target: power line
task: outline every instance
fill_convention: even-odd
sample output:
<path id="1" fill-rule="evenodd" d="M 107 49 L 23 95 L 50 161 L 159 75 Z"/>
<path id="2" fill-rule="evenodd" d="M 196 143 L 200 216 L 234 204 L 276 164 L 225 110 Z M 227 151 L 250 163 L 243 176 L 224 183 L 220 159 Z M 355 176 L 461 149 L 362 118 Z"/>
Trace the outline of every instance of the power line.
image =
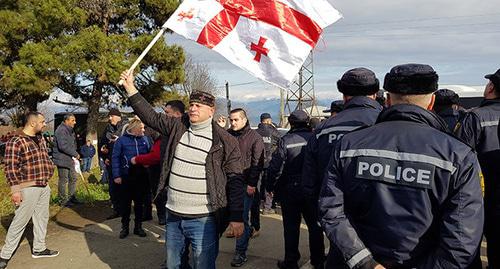
<path id="1" fill-rule="evenodd" d="M 228 84 L 232 87 L 247 85 L 252 84 L 253 84 L 261 81 L 257 80 L 255 81 L 242 83 L 236 84 Z M 224 85 L 220 86 L 215 87 L 217 88 L 223 88 L 226 86 Z"/>
<path id="2" fill-rule="evenodd" d="M 341 31 L 331 32 L 327 34 L 329 35 L 333 34 L 354 33 L 358 32 L 375 31 L 387 31 L 398 30 L 423 29 L 432 28 L 434 29 L 439 27 L 446 28 L 454 28 L 468 26 L 474 26 L 495 25 L 500 25 L 500 22 L 489 22 L 485 23 L 478 23 L 456 24 L 451 24 L 431 25 L 427 25 L 408 27 L 389 28 L 377 29 L 362 29 L 347 31 Z"/>
<path id="3" fill-rule="evenodd" d="M 500 13 L 488 13 L 484 14 L 467 15 L 459 16 L 451 16 L 441 17 L 419 18 L 411 19 L 399 20 L 395 20 L 377 21 L 373 22 L 355 23 L 351 23 L 339 24 L 338 28 L 345 26 L 351 26 L 370 25 L 389 24 L 407 22 L 418 22 L 436 20 L 456 19 L 467 18 L 478 17 L 495 16 L 500 15 Z"/>

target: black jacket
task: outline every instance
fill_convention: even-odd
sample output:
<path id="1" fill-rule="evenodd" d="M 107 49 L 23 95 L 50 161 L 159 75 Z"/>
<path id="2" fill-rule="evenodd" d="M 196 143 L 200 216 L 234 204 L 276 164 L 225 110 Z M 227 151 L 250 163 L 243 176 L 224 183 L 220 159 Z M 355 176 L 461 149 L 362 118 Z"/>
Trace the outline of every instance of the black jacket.
<path id="1" fill-rule="evenodd" d="M 500 149 L 498 133 L 498 125 L 500 117 L 500 98 L 493 100 L 484 100 L 479 108 L 474 109 L 467 114 L 457 129 L 456 135 L 476 150 L 484 178 L 485 188 L 485 208 L 487 214 L 493 214 L 495 218 L 500 218 L 500 183 L 499 179 L 500 173 Z"/>
<path id="2" fill-rule="evenodd" d="M 78 156 L 76 140 L 75 133 L 73 129 L 62 122 L 57 128 L 54 134 L 53 161 L 58 167 L 62 167 L 70 169 L 74 168 L 74 163 L 72 157 L 76 157 Z"/>
<path id="3" fill-rule="evenodd" d="M 225 130 L 221 128 L 214 122 L 212 122 L 213 138 L 213 142 L 206 159 L 206 165 L 207 189 L 209 193 L 209 201 L 216 212 L 219 235 L 223 232 L 228 221 L 236 221 L 241 222 L 243 219 L 243 181 L 241 163 L 241 156 L 237 140 L 233 137 Z M 156 112 L 148 102 L 139 93 L 130 97 L 129 101 L 132 107 L 141 120 L 148 126 L 159 132 L 162 135 L 168 137 L 168 143 L 164 154 L 162 157 L 163 160 L 158 192 L 163 192 L 168 185 L 168 179 L 176 148 L 183 134 L 188 130 L 190 123 L 186 113 L 180 118 L 167 117 L 166 115 Z"/>
<path id="4" fill-rule="evenodd" d="M 382 106 L 376 101 L 367 97 L 361 96 L 357 96 L 349 100 L 345 105 L 344 110 L 340 112 L 334 117 L 330 118 L 323 122 L 315 129 L 314 134 L 311 138 L 307 146 L 305 153 L 302 182 L 305 191 L 307 195 L 317 198 L 325 171 L 333 149 L 338 140 L 344 135 L 349 132 L 357 129 L 361 127 L 370 126 L 374 124 L 379 114 L 382 110 Z"/>
<path id="5" fill-rule="evenodd" d="M 249 123 L 247 122 L 246 126 L 240 130 L 236 131 L 229 129 L 228 132 L 238 140 L 240 150 L 242 158 L 241 161 L 245 183 L 252 187 L 256 187 L 260 178 L 260 175 L 263 169 L 264 161 L 264 144 L 261 137 L 255 130 L 251 129 Z"/>
<path id="6" fill-rule="evenodd" d="M 374 260 L 388 268 L 466 268 L 472 260 L 481 240 L 484 220 L 482 196 L 479 181 L 479 165 L 475 152 L 470 147 L 446 133 L 446 125 L 437 115 L 414 105 L 396 105 L 381 113 L 377 124 L 345 135 L 336 146 L 321 190 L 319 202 L 321 223 L 335 251 L 330 252 L 329 260 L 339 263 L 345 262 L 351 268 L 367 268 L 374 265 Z"/>
<path id="7" fill-rule="evenodd" d="M 264 144 L 265 151 L 265 155 L 264 168 L 268 168 L 272 157 L 273 152 L 275 151 L 279 140 L 280 140 L 280 134 L 279 132 L 273 125 L 260 123 L 257 129 L 256 130 L 262 137 Z"/>
<path id="8" fill-rule="evenodd" d="M 299 128 L 295 129 L 292 129 L 284 136 L 279 140 L 277 150 L 272 154 L 272 159 L 268 171 L 268 177 L 266 181 L 267 185 L 265 189 L 269 192 L 275 191 L 279 193 L 287 184 L 300 185 L 301 181 L 302 170 L 304 159 L 304 152 L 309 140 L 313 134 L 310 128 Z"/>

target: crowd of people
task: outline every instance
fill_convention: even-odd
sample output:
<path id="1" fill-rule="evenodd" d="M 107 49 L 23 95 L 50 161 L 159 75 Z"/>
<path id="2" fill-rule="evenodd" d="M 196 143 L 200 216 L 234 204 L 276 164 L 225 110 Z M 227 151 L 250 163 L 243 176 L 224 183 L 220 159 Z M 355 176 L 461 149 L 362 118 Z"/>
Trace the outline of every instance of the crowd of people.
<path id="1" fill-rule="evenodd" d="M 162 268 L 215 268 L 221 236 L 236 237 L 232 267 L 242 267 L 249 259 L 246 254 L 252 238 L 260 235 L 260 214 L 274 214 L 277 201 L 281 207 L 285 256 L 276 265 L 282 269 L 296 269 L 301 256 L 299 249 L 300 224 L 303 218 L 308 228 L 310 264 L 316 268 L 482 268 L 480 246 L 485 232 L 489 268 L 500 268 L 500 231 L 496 229 L 500 221 L 499 147 L 500 93 L 500 70 L 485 77 L 489 80 L 484 91 L 484 100 L 479 107 L 468 110 L 460 107 L 459 96 L 451 90 L 438 88 L 438 75 L 430 65 L 406 64 L 393 67 L 384 77 L 383 86 L 373 71 L 366 68 L 350 69 L 337 81 L 337 88 L 343 95 L 343 100 L 332 101 L 328 119 L 313 121 L 305 111 L 296 110 L 287 118 L 291 129 L 282 137 L 273 124 L 270 113 L 262 113 L 257 130 L 252 129 L 246 111 L 241 108 L 234 109 L 226 116 L 215 118 L 215 97 L 210 93 L 195 91 L 190 94 L 188 111 L 181 100 L 168 101 L 160 114 L 136 90 L 133 73 L 123 72 L 121 78 L 136 117 L 128 120 L 116 109 L 109 109 L 109 122 L 101 138 L 98 152 L 109 186 L 110 198 L 114 212 L 109 218 L 121 217 L 120 239 L 128 238 L 132 201 L 134 206 L 134 235 L 147 237 L 141 223 L 152 219 L 152 203 L 156 206 L 159 224 L 166 225 L 165 239 L 166 251 Z M 80 203 L 75 196 L 75 160 L 83 160 L 83 171 L 88 171 L 95 149 L 89 140 L 78 152 L 74 133 L 75 117 L 69 113 L 55 131 L 52 160 L 48 157 L 46 142 L 38 136 L 45 125 L 44 116 L 36 112 L 27 114 L 25 128 L 6 143 L 5 168 L 16 210 L 0 255 L 0 268 L 5 268 L 29 219 L 33 217 L 35 242 L 32 257 L 56 257 L 58 252 L 46 248 L 44 240 L 48 218 L 48 181 L 53 173 L 53 163 L 57 166 L 59 177 L 58 193 L 61 205 L 70 206 Z M 327 254 L 324 242 L 325 234 L 331 244 Z M 480 187 L 484 177 L 484 192 Z"/>

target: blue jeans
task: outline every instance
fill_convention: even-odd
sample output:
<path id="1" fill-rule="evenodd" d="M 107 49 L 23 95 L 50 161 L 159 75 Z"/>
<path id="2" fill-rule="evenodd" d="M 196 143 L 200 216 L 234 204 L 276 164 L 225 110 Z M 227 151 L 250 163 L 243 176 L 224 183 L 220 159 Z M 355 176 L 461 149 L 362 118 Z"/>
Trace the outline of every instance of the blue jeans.
<path id="1" fill-rule="evenodd" d="M 242 236 L 236 240 L 236 253 L 245 254 L 248 248 L 249 241 L 251 234 L 251 232 L 249 222 L 249 215 L 252 205 L 253 200 L 253 196 L 249 196 L 247 193 L 247 185 L 245 185 L 244 192 L 244 205 L 243 214 L 244 230 Z"/>
<path id="2" fill-rule="evenodd" d="M 190 243 L 192 248 L 193 262 L 193 269 L 216 269 L 215 264 L 219 249 L 219 238 L 217 233 L 215 217 L 211 216 L 198 218 L 184 218 L 171 213 L 167 211 L 166 230 L 167 268 L 172 269 L 180 269 L 181 265 L 182 257 L 185 252 L 186 241 Z"/>
<path id="3" fill-rule="evenodd" d="M 92 158 L 82 158 L 82 172 L 89 172 L 91 168 L 91 166 Z"/>

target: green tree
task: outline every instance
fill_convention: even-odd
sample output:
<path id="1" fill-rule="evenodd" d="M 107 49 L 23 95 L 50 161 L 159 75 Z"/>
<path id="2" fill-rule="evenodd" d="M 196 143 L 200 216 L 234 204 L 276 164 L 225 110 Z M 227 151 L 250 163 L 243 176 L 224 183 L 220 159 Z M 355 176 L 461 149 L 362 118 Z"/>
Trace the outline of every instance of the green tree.
<path id="1" fill-rule="evenodd" d="M 0 105 L 7 107 L 23 106 L 32 109 L 56 88 L 60 89 L 85 103 L 89 112 L 87 124 L 88 138 L 95 139 L 99 108 L 106 105 L 111 97 L 120 92 L 117 82 L 121 71 L 126 70 L 147 45 L 161 26 L 173 12 L 179 3 L 174 0 L 3 0 L 0 4 L 0 92 Z M 141 63 L 137 71 L 137 84 L 148 100 L 153 102 L 165 98 L 169 86 L 184 82 L 184 52 L 180 46 L 167 46 L 162 37 Z"/>

